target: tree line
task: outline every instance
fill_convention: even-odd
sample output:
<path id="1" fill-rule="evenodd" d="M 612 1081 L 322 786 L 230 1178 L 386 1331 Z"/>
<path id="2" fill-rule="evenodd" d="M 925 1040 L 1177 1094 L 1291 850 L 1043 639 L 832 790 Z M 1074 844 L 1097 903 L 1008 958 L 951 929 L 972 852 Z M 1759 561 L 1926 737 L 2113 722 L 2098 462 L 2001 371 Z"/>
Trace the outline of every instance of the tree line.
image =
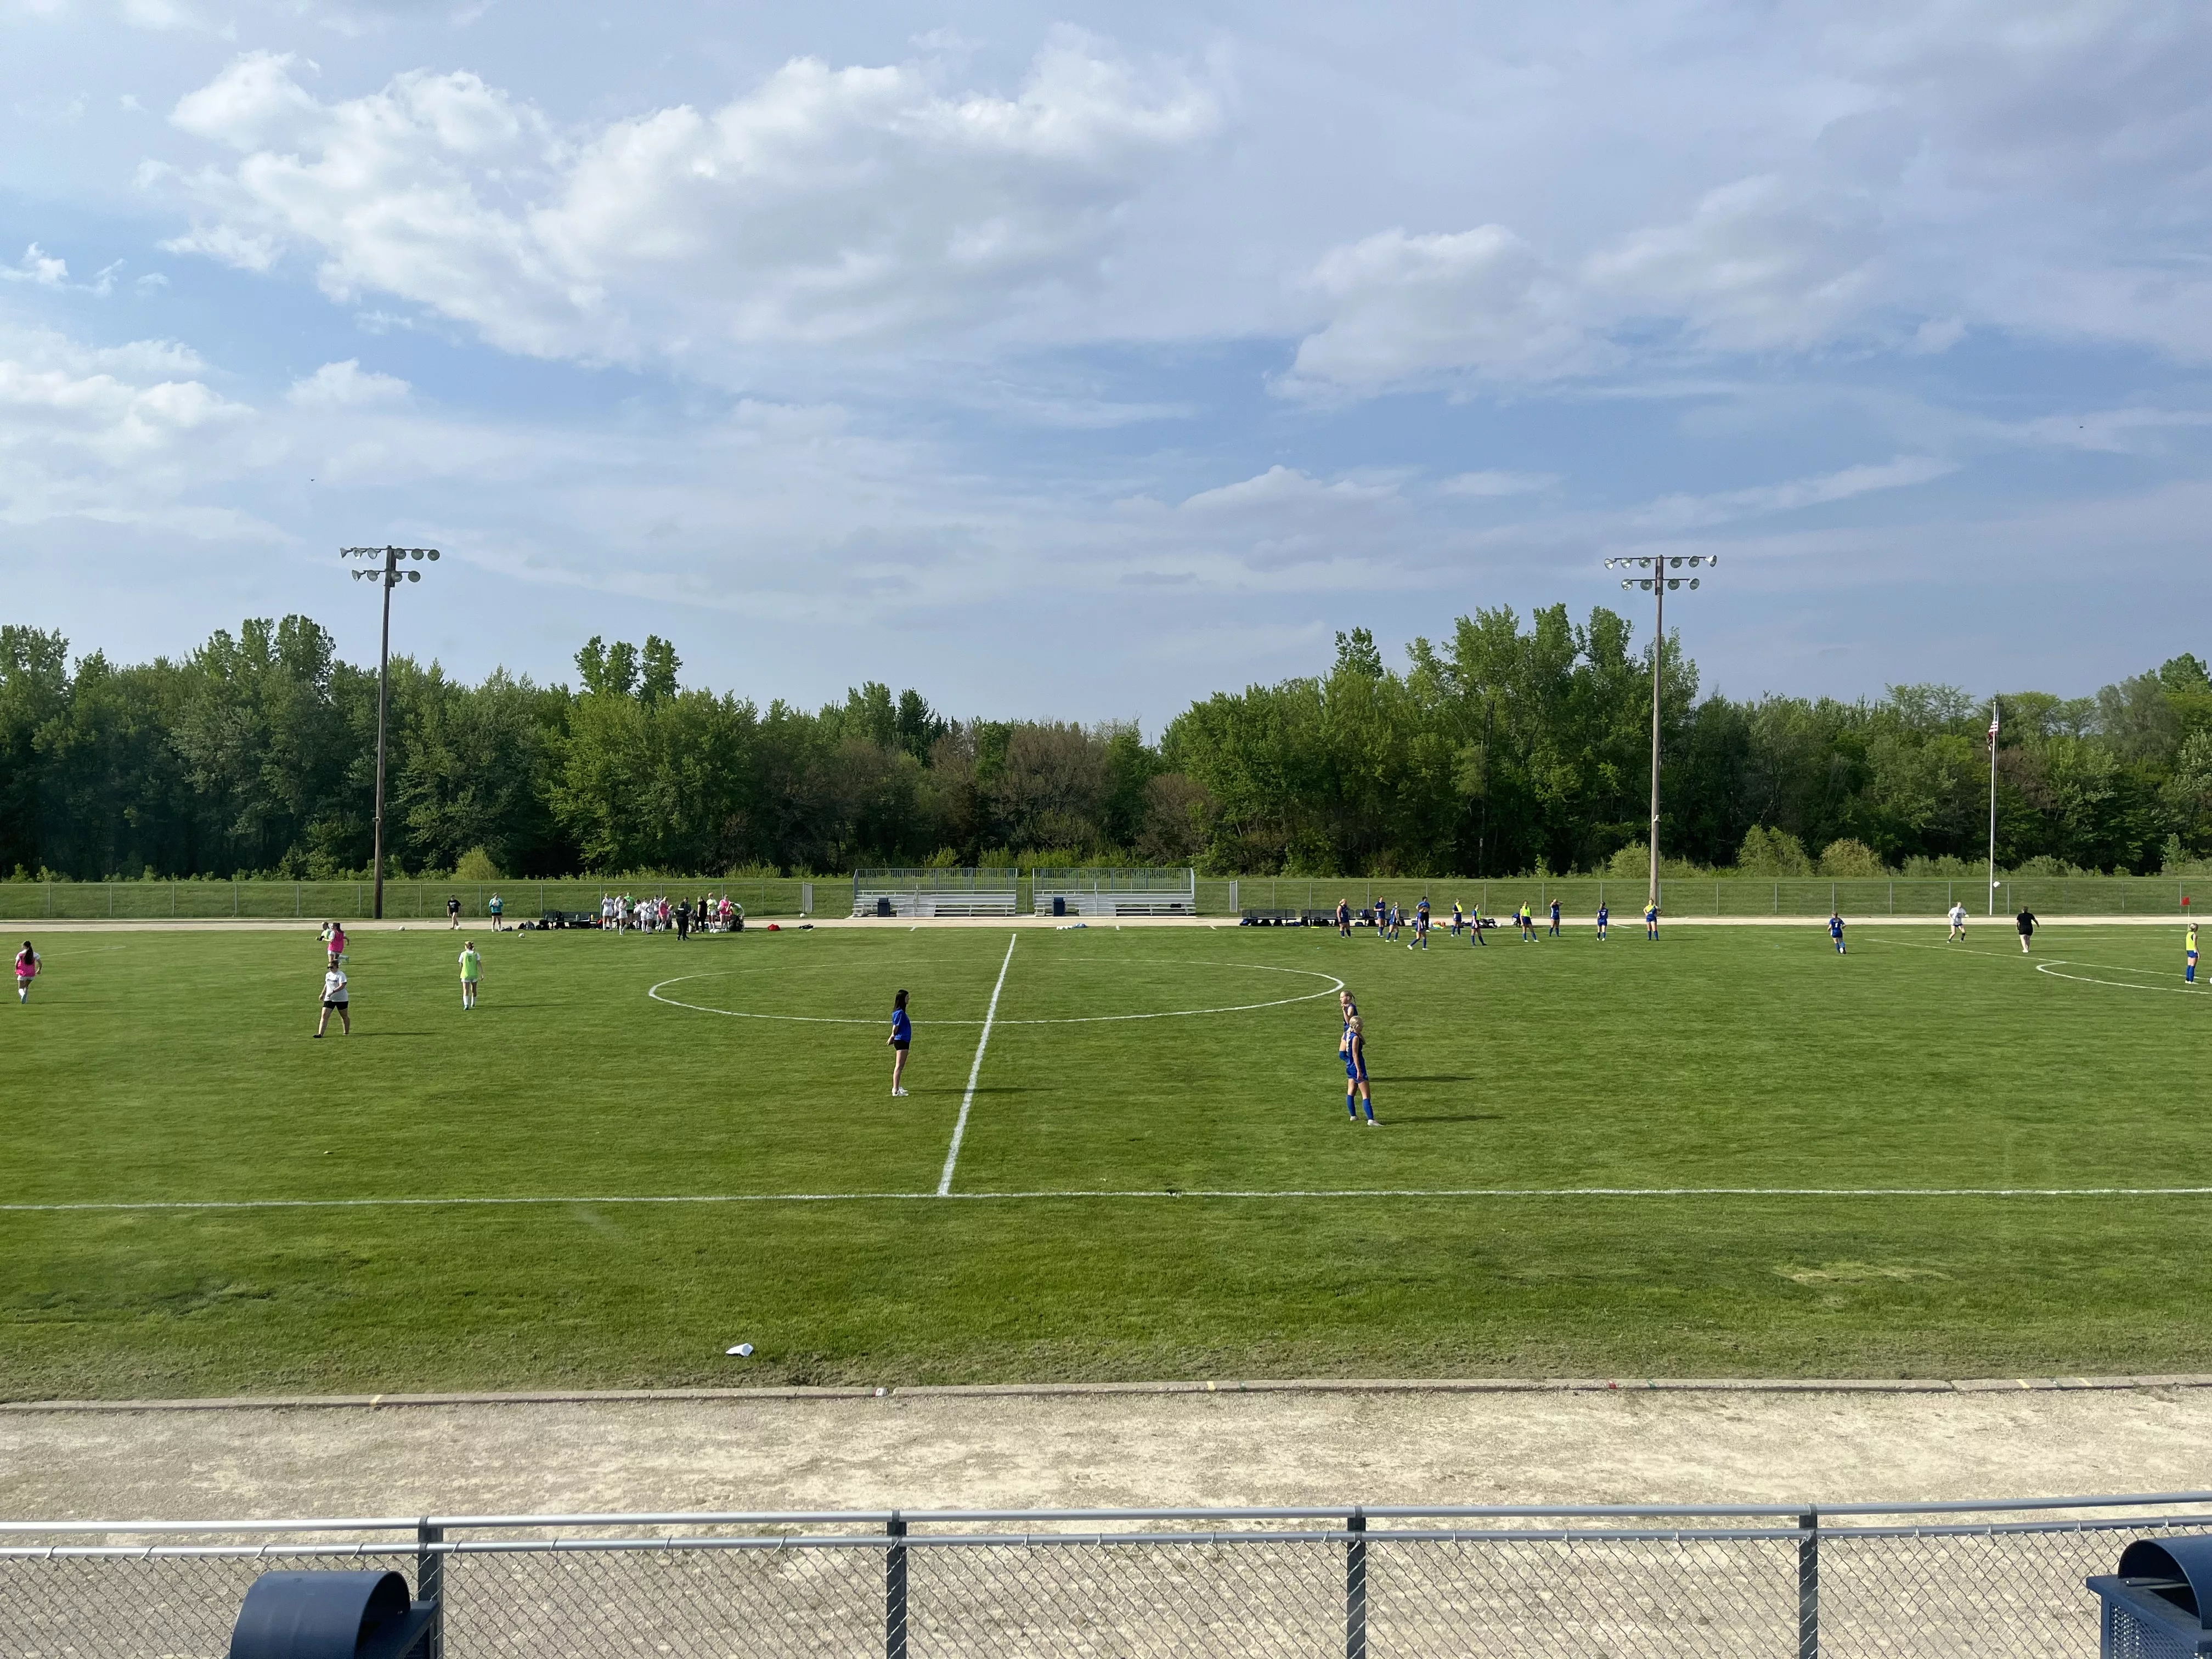
<path id="1" fill-rule="evenodd" d="M 1644 873 L 1652 665 L 1626 619 L 1601 606 L 1579 623 L 1558 605 L 1522 619 L 1510 608 L 1475 611 L 1445 641 L 1415 640 L 1394 668 L 1364 629 L 1340 635 L 1328 672 L 1215 695 L 1185 709 L 1151 743 L 1134 724 L 951 719 L 917 692 L 872 681 L 812 711 L 686 684 L 672 643 L 590 641 L 576 653 L 574 683 L 547 685 L 497 670 L 474 685 L 402 656 L 390 666 L 387 873 L 835 873 L 868 865 L 1194 863 L 1211 873 L 1392 874 Z M 37 628 L 0 627 L 0 873 L 75 878 L 252 875 L 316 880 L 365 874 L 372 860 L 377 676 L 340 659 L 327 631 L 297 615 L 217 631 L 186 657 L 120 665 Z M 1896 685 L 1878 701 L 1700 696 L 1696 665 L 1665 641 L 1662 841 L 1672 865 L 1767 875 L 1964 874 L 1978 868 L 1987 836 L 1989 702 L 1950 685 Z M 1997 763 L 1998 859 L 2014 872 L 2173 872 L 2212 852 L 2212 676 L 2188 654 L 2081 699 L 2027 690 L 2003 696 Z"/>

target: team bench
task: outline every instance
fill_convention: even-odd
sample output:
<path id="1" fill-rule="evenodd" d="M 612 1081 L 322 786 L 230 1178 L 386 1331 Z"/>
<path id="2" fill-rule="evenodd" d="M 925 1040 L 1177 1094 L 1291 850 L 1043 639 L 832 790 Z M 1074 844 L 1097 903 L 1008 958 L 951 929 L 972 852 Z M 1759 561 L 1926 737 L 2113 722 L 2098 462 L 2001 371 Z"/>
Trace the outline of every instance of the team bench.
<path id="1" fill-rule="evenodd" d="M 549 908 L 543 912 L 539 924 L 540 929 L 598 928 L 601 924 L 601 916 L 599 911 L 567 911 Z"/>

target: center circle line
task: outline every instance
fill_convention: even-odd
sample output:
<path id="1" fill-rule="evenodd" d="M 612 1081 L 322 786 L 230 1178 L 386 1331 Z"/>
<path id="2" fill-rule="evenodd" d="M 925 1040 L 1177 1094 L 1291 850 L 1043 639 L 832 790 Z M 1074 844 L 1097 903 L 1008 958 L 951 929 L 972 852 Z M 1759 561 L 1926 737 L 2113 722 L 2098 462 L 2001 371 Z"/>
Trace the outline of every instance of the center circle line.
<path id="1" fill-rule="evenodd" d="M 2203 988 L 2186 985 L 2179 986 L 2148 984 L 2097 978 L 2091 975 L 2058 972 L 2062 967 L 2097 967 L 2107 971 L 2149 974 L 2160 970 L 2141 969 L 2077 962 L 2067 958 L 2036 963 L 2036 972 L 2067 981 L 2130 990 L 2184 994 L 2202 994 Z"/>
<path id="2" fill-rule="evenodd" d="M 1328 981 L 1323 988 L 1296 996 L 1245 1005 L 1106 1015 L 997 1019 L 997 1025 L 1042 1025 L 1094 1023 L 1118 1023 L 1164 1018 L 1199 1017 L 1259 1011 L 1319 999 L 1344 990 L 1346 981 L 1318 970 L 1245 963 L 1201 961 L 1176 965 L 1221 966 L 1317 978 Z M 666 988 L 698 978 L 725 976 L 734 969 L 684 975 L 660 981 L 648 988 L 647 997 L 671 1006 L 730 1018 L 791 1023 L 843 1024 L 877 1026 L 886 1023 L 883 1018 L 788 1015 L 724 1009 L 692 1003 L 661 994 Z M 963 1019 L 915 1020 L 915 1025 L 947 1027 L 980 1026 L 983 1021 Z"/>

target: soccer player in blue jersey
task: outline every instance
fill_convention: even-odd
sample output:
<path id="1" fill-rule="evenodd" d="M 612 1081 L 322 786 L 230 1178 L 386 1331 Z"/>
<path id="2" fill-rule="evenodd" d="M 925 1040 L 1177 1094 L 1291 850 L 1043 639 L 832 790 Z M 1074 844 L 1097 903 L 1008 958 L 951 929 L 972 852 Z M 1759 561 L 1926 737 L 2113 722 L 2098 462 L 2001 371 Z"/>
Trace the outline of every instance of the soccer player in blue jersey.
<path id="1" fill-rule="evenodd" d="M 1845 923 L 1838 912 L 1832 910 L 1832 915 L 1826 925 L 1838 955 L 1846 954 L 1844 937 Z"/>
<path id="2" fill-rule="evenodd" d="M 1367 1071 L 1363 1024 L 1355 1002 L 1348 990 L 1340 992 L 1340 1001 L 1344 1023 L 1339 1053 L 1344 1062 L 1347 1080 L 1346 1103 L 1348 1114 L 1354 1125 L 1360 1121 L 1360 1109 L 1364 1105 L 1368 1127 L 1377 1127 L 1374 1113 Z"/>
<path id="3" fill-rule="evenodd" d="M 1646 927 L 1646 941 L 1656 940 L 1659 936 L 1660 906 L 1655 902 L 1649 902 L 1644 908 L 1644 915 Z"/>
<path id="4" fill-rule="evenodd" d="M 1464 925 L 1464 915 L 1461 902 L 1455 900 L 1454 903 L 1449 929 L 1449 936 L 1455 939 Z"/>
<path id="5" fill-rule="evenodd" d="M 902 988 L 896 993 L 891 1019 L 891 1031 L 885 1042 L 893 1048 L 895 1055 L 891 1093 L 894 1097 L 905 1097 L 908 1092 L 903 1085 L 903 1076 L 908 1062 L 912 1036 L 911 1024 L 908 1007 L 909 993 Z"/>
<path id="6" fill-rule="evenodd" d="M 1598 939 L 1602 942 L 1607 939 L 1609 922 L 1609 908 L 1601 899 L 1596 915 L 1596 928 Z"/>
<path id="7" fill-rule="evenodd" d="M 1473 908 L 1468 921 L 1471 945 L 1477 946 L 1486 945 L 1480 903 L 1477 902 Z"/>
<path id="8" fill-rule="evenodd" d="M 1425 951 L 1428 945 L 1428 937 L 1431 923 L 1431 907 L 1429 900 L 1425 894 L 1417 903 L 1413 922 L 1414 941 L 1407 945 L 1410 951 L 1417 944 L 1421 951 Z"/>
<path id="9" fill-rule="evenodd" d="M 1549 921 L 1548 937 L 1557 938 L 1561 936 L 1561 904 L 1555 897 L 1549 903 Z"/>
<path id="10" fill-rule="evenodd" d="M 1352 915 L 1347 898 L 1340 899 L 1335 913 L 1337 929 L 1340 937 L 1348 939 L 1352 937 Z"/>

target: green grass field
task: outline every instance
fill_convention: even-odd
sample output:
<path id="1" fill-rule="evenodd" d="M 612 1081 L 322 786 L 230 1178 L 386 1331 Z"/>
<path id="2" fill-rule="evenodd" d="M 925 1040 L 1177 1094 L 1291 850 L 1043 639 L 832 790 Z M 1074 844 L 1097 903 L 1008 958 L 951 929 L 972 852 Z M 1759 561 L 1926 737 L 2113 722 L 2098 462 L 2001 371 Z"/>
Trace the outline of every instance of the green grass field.
<path id="1" fill-rule="evenodd" d="M 701 939 L 485 934 L 483 1006 L 459 1009 L 453 936 L 440 928 L 356 936 L 354 1034 L 311 1041 L 321 962 L 311 933 L 49 934 L 33 1005 L 0 1013 L 0 1391 L 10 1398 L 564 1386 L 1327 1375 L 2002 1375 L 2212 1369 L 2212 1328 L 2192 1268 L 2208 1196 L 2140 1190 L 2206 1187 L 2199 1095 L 2206 994 L 2181 989 L 2179 927 L 2046 930 L 2030 960 L 1993 924 L 1949 947 L 1941 925 L 1858 929 L 1842 959 L 1818 929 L 1678 928 L 1652 945 L 1633 922 L 1601 946 L 1583 923 L 1558 942 L 1437 943 L 1425 955 L 1315 931 L 1089 928 L 1005 929 L 846 929 Z M 1382 1129 L 1346 1122 L 1334 998 L 1339 979 L 1359 996 Z M 913 990 L 917 1033 L 909 1098 L 890 1098 L 884 1019 L 897 987 Z M 1005 978 L 947 1197 L 937 1196 L 993 991 Z"/>

